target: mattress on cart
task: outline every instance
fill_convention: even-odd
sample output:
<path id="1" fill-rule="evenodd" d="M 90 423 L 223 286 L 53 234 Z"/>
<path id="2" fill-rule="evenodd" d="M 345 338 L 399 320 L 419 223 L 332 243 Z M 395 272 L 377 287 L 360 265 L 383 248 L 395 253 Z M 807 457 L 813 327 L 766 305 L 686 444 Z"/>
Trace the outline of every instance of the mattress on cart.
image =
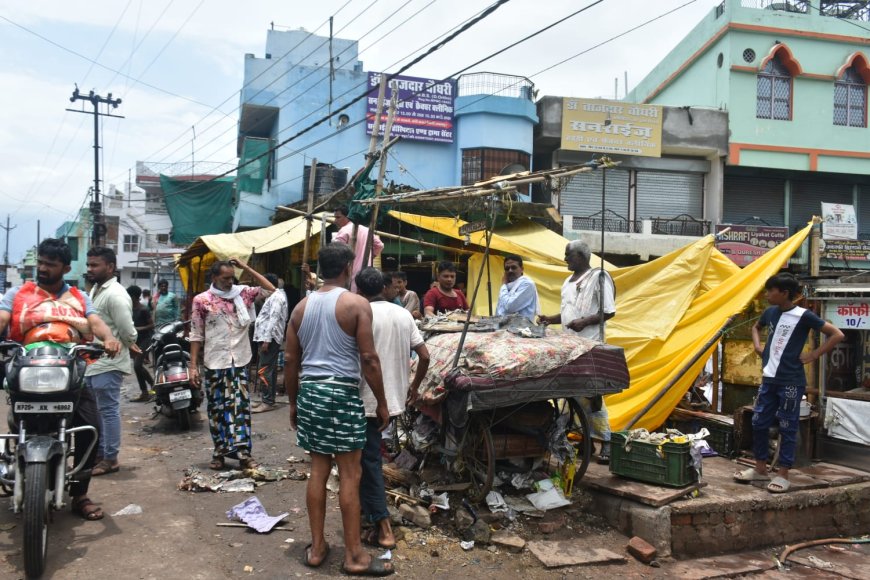
<path id="1" fill-rule="evenodd" d="M 437 403 L 445 397 L 449 391 L 470 393 L 469 403 L 477 409 L 551 397 L 586 396 L 616 393 L 628 387 L 629 377 L 623 349 L 583 338 L 573 333 L 550 330 L 544 338 L 527 338 L 505 331 L 485 333 L 468 333 L 457 368 L 453 370 L 453 361 L 460 339 L 459 333 L 435 335 L 426 341 L 430 355 L 430 366 L 419 393 L 424 403 Z"/>

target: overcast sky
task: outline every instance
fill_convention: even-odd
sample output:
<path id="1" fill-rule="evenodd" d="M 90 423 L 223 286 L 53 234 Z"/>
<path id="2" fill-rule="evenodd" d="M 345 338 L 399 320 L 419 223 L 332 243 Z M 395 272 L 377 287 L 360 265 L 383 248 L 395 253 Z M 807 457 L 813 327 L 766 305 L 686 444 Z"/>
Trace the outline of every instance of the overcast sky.
<path id="1" fill-rule="evenodd" d="M 137 160 L 190 163 L 192 133 L 196 159 L 234 164 L 236 127 L 245 52 L 263 57 L 266 33 L 272 22 L 277 29 L 300 28 L 328 35 L 327 19 L 334 14 L 336 37 L 360 40 L 360 57 L 366 70 L 382 70 L 492 4 L 495 0 L 282 0 L 89 0 L 85 2 L 0 0 L 0 192 L 3 203 L 0 220 L 11 214 L 10 262 L 17 262 L 36 241 L 37 219 L 44 238 L 75 215 L 93 182 L 93 116 L 64 111 L 82 106 L 69 101 L 74 86 L 124 99 L 115 113 L 126 119 L 105 119 L 102 129 L 104 192 L 111 183 L 123 188 Z M 537 72 L 690 0 L 605 0 L 587 11 L 474 69 L 531 77 L 541 95 L 612 97 L 617 76 L 623 96 L 623 74 L 627 70 L 631 89 L 721 0 L 695 0 L 667 17 L 542 74 Z M 440 78 L 581 8 L 594 0 L 514 0 L 405 74 Z"/>

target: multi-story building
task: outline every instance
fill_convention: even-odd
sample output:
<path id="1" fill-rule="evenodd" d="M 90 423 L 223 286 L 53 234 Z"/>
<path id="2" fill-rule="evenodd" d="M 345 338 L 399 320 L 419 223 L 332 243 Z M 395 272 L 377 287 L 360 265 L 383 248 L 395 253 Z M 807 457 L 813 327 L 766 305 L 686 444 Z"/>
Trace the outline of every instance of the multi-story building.
<path id="1" fill-rule="evenodd" d="M 721 208 L 710 218 L 717 222 L 766 224 L 789 227 L 792 231 L 805 225 L 812 215 L 820 215 L 820 202 L 855 205 L 861 238 L 870 240 L 870 130 L 867 125 L 867 86 L 870 81 L 870 2 L 813 0 L 805 1 L 726 0 L 714 8 L 627 97 L 627 101 L 681 107 L 708 107 L 728 111 L 729 140 Z"/>
<path id="2" fill-rule="evenodd" d="M 357 41 L 316 36 L 301 30 L 268 30 L 265 56 L 246 55 L 237 149 L 243 164 L 255 159 L 272 145 L 283 142 L 327 115 L 347 105 L 339 114 L 240 170 L 240 174 L 257 172 L 262 179 L 239 180 L 240 201 L 235 222 L 236 230 L 267 226 L 277 205 L 297 203 L 308 189 L 311 164 L 316 158 L 315 193 L 327 193 L 339 188 L 364 164 L 364 154 L 368 151 L 379 76 L 365 71 L 359 59 Z M 476 73 L 449 80 L 402 77 L 396 80 L 399 98 L 393 135 L 405 137 L 390 150 L 387 179 L 421 189 L 475 182 L 506 170 L 531 169 L 533 127 L 538 120 L 533 99 L 533 83 L 522 77 L 489 73 Z M 361 100 L 350 102 L 367 93 Z"/>

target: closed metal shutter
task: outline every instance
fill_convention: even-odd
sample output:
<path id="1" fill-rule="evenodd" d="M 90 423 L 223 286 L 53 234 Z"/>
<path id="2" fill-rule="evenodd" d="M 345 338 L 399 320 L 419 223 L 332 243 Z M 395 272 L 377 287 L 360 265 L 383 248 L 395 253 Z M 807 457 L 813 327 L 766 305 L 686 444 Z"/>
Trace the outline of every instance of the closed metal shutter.
<path id="1" fill-rule="evenodd" d="M 672 218 L 682 214 L 687 214 L 697 219 L 703 219 L 703 174 L 647 171 L 639 171 L 637 175 L 637 202 L 636 216 L 637 220 L 660 217 L 665 218 Z"/>
<path id="2" fill-rule="evenodd" d="M 859 189 L 857 213 L 858 221 L 859 239 L 870 240 L 870 185 L 862 185 Z"/>
<path id="3" fill-rule="evenodd" d="M 813 215 L 821 215 L 821 202 L 832 203 L 853 204 L 852 185 L 847 184 L 800 181 L 796 180 L 791 182 L 791 199 L 789 225 L 793 230 L 801 229 L 811 220 Z"/>
<path id="4" fill-rule="evenodd" d="M 752 224 L 757 218 L 772 226 L 785 226 L 785 179 L 780 179 L 726 175 L 724 181 L 723 206 L 723 223 L 738 224 L 747 222 Z"/>
<path id="5" fill-rule="evenodd" d="M 560 214 L 585 217 L 600 213 L 601 209 L 602 169 L 585 173 L 581 173 L 574 176 L 561 193 L 560 200 Z M 629 172 L 625 170 L 612 169 L 606 171 L 606 197 L 605 201 L 607 209 L 627 219 L 629 204 Z"/>

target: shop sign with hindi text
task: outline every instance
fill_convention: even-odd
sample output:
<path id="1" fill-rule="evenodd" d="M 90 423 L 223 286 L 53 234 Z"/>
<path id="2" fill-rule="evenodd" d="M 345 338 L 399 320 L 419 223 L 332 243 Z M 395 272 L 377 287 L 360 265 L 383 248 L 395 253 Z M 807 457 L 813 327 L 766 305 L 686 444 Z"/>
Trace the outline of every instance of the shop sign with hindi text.
<path id="1" fill-rule="evenodd" d="M 565 150 L 640 156 L 661 157 L 662 125 L 663 109 L 658 105 L 646 105 L 596 99 L 565 98 L 563 99 L 562 116 L 561 148 Z"/>
<path id="2" fill-rule="evenodd" d="M 716 248 L 740 267 L 744 267 L 768 252 L 789 237 L 789 231 L 788 227 L 749 225 L 740 225 L 718 224 L 716 228 Z"/>
<path id="3" fill-rule="evenodd" d="M 838 328 L 843 329 L 859 329 L 863 330 L 870 329 L 870 302 L 866 301 L 829 301 L 825 303 L 826 319 L 832 324 Z"/>
<path id="4" fill-rule="evenodd" d="M 398 100 L 390 137 L 401 137 L 406 139 L 431 142 L 452 143 L 454 139 L 454 118 L 456 85 L 453 79 L 442 80 L 403 76 L 395 76 L 389 80 L 384 99 L 380 130 L 383 135 L 388 115 L 390 99 L 394 91 L 398 91 Z M 368 77 L 369 92 L 367 98 L 366 134 L 371 135 L 377 110 L 377 104 L 381 73 L 369 72 Z"/>

